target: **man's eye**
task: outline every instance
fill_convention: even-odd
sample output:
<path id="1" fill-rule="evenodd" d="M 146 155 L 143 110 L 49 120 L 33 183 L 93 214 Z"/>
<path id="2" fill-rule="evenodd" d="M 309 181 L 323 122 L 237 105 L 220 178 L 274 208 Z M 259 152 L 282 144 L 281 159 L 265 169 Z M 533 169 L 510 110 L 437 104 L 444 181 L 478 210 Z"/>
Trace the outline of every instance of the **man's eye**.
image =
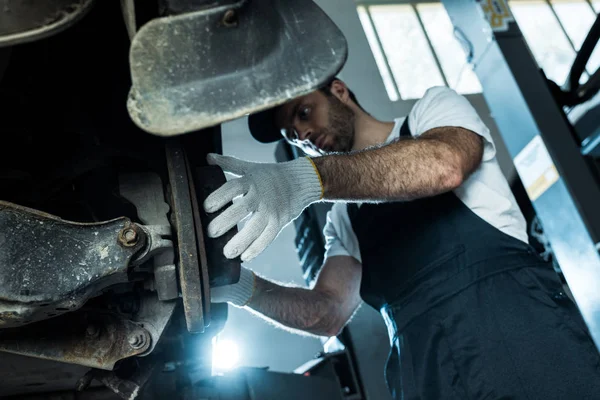
<path id="1" fill-rule="evenodd" d="M 298 118 L 301 120 L 307 120 L 310 115 L 311 109 L 308 107 L 302 107 L 304 108 L 300 108 L 298 112 Z"/>

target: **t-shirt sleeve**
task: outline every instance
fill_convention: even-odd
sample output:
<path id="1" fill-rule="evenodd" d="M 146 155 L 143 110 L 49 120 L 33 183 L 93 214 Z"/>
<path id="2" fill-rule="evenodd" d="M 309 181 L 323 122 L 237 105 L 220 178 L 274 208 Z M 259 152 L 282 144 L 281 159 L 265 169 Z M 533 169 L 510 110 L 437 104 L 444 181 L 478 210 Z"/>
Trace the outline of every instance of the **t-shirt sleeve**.
<path id="1" fill-rule="evenodd" d="M 445 87 L 434 87 L 427 90 L 425 94 L 414 106 L 410 113 L 409 121 L 409 125 L 412 135 L 416 137 L 432 129 L 446 126 L 459 127 L 469 130 L 483 137 L 484 141 L 484 146 L 483 161 L 488 161 L 494 158 L 496 153 L 494 144 L 489 130 L 482 121 L 473 107 L 466 98 L 458 94 L 452 89 Z"/>
<path id="2" fill-rule="evenodd" d="M 325 259 L 335 256 L 352 256 L 360 262 L 361 260 L 358 241 L 352 229 L 347 211 L 346 204 L 342 203 L 336 203 L 328 213 L 326 224 L 323 231 L 325 239 Z"/>

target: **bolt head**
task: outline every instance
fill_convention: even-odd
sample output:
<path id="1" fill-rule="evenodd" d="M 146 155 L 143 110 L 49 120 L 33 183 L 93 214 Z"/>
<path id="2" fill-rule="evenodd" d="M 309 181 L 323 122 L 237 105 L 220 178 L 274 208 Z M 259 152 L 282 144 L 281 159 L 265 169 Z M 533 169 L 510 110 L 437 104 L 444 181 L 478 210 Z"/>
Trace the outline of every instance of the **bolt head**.
<path id="1" fill-rule="evenodd" d="M 93 337 L 97 336 L 98 332 L 98 330 L 96 326 L 91 324 L 89 325 L 88 325 L 86 329 L 86 333 L 89 337 Z"/>
<path id="2" fill-rule="evenodd" d="M 125 231 L 125 235 L 124 235 L 126 240 L 128 241 L 132 241 L 136 239 L 137 234 L 136 233 L 133 229 L 129 229 Z"/>
<path id="3" fill-rule="evenodd" d="M 145 344 L 145 337 L 143 333 L 134 333 L 129 336 L 128 338 L 128 342 L 132 348 L 137 349 L 142 348 Z"/>
<path id="4" fill-rule="evenodd" d="M 132 227 L 125 227 L 120 231 L 119 236 L 119 242 L 123 245 L 127 247 L 131 247 L 133 246 L 138 242 L 139 236 L 136 230 Z"/>

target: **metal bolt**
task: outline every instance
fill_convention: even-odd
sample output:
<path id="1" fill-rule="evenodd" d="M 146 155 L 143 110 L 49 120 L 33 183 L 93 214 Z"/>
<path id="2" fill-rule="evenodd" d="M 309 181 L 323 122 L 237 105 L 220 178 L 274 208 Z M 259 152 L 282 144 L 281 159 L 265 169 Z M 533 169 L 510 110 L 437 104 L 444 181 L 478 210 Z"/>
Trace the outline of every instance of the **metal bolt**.
<path id="1" fill-rule="evenodd" d="M 87 326 L 86 331 L 87 336 L 92 337 L 94 337 L 98 335 L 98 330 L 96 326 L 91 324 Z"/>
<path id="2" fill-rule="evenodd" d="M 142 333 L 134 333 L 129 336 L 128 341 L 128 342 L 132 348 L 137 349 L 138 349 L 142 348 L 145 344 L 146 340 L 145 339 L 145 335 Z"/>
<path id="3" fill-rule="evenodd" d="M 139 239 L 138 234 L 134 228 L 132 227 L 125 227 L 120 231 L 119 236 L 119 241 L 122 245 L 127 247 L 131 247 L 136 245 Z"/>
<path id="4" fill-rule="evenodd" d="M 237 14 L 236 14 L 235 10 L 227 10 L 224 15 L 222 19 L 222 24 L 226 27 L 233 27 L 237 26 L 238 22 Z"/>

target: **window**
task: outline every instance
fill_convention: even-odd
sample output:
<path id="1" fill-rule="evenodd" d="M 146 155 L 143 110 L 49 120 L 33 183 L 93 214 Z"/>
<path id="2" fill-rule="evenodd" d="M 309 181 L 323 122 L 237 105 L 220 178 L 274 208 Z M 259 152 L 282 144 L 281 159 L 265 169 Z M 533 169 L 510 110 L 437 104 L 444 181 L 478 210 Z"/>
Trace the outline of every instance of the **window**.
<path id="1" fill-rule="evenodd" d="M 447 85 L 464 94 L 481 92 L 481 87 L 477 78 L 466 62 L 466 56 L 460 45 L 453 35 L 453 27 L 447 14 L 441 3 L 414 4 L 359 5 L 357 9 L 358 14 L 380 72 L 390 100 L 395 101 L 399 99 L 414 99 L 422 97 L 426 90 L 433 86 Z"/>
<path id="2" fill-rule="evenodd" d="M 564 84 L 576 55 L 596 18 L 594 7 L 600 11 L 600 0 L 592 3 L 585 0 L 513 0 L 509 2 L 511 10 L 534 56 L 548 78 L 560 85 Z M 588 73 L 593 73 L 600 65 L 600 49 L 598 46 L 592 54 L 586 68 Z M 584 74 L 582 81 L 586 80 L 589 76 Z"/>

